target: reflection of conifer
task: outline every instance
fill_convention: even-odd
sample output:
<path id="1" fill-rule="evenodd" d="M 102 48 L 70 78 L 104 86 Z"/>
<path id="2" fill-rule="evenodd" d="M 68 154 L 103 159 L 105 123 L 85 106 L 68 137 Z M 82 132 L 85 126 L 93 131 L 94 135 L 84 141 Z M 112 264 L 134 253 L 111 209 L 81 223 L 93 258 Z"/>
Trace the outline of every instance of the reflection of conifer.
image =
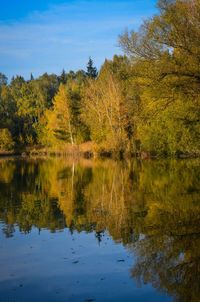
<path id="1" fill-rule="evenodd" d="M 101 243 L 102 239 L 102 238 L 104 235 L 104 231 L 96 231 L 95 236 L 97 238 L 99 245 Z"/>
<path id="2" fill-rule="evenodd" d="M 13 234 L 15 231 L 14 225 L 8 225 L 10 224 L 6 225 L 3 229 L 3 233 L 5 234 L 6 238 L 10 238 L 13 237 Z"/>

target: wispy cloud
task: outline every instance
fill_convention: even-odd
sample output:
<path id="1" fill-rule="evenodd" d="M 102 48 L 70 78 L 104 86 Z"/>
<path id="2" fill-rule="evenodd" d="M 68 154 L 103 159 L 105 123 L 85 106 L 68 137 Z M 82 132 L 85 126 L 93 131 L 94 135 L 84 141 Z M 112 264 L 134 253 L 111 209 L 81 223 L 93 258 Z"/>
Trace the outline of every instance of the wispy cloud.
<path id="1" fill-rule="evenodd" d="M 118 34 L 126 27 L 133 27 L 137 28 L 143 19 L 152 12 L 148 11 L 141 11 L 141 1 L 135 1 L 135 4 L 129 1 L 116 1 L 115 3 L 112 1 L 77 1 L 70 5 L 64 4 L 51 7 L 48 11 L 42 12 L 34 12 L 22 20 L 18 21 L 14 21 L 6 24 L 0 24 L 0 55 L 1 59 L 0 66 L 0 71 L 5 73 L 9 76 L 20 73 L 27 78 L 32 71 L 37 75 L 46 71 L 59 73 L 64 66 L 65 70 L 84 68 L 88 58 L 91 54 L 98 66 L 102 63 L 105 57 L 110 57 L 120 50 L 116 47 Z"/>

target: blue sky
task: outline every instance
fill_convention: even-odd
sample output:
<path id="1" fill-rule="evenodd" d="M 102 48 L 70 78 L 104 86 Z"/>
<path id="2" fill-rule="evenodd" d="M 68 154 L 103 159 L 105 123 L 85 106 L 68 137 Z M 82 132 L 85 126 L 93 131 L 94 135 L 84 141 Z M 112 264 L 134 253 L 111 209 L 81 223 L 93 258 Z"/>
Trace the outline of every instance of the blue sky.
<path id="1" fill-rule="evenodd" d="M 118 36 L 126 28 L 133 29 L 137 29 L 144 19 L 149 17 L 156 13 L 155 5 L 157 0 L 60 0 L 0 0 L 0 71 L 6 74 L 9 78 L 13 75 L 19 74 L 29 79 L 31 71 L 35 77 L 45 72 L 59 74 L 63 68 L 67 71 L 72 70 L 84 69 L 90 55 L 93 59 L 98 68 L 104 62 L 105 58 L 112 58 L 113 54 L 121 52 L 117 45 Z"/>

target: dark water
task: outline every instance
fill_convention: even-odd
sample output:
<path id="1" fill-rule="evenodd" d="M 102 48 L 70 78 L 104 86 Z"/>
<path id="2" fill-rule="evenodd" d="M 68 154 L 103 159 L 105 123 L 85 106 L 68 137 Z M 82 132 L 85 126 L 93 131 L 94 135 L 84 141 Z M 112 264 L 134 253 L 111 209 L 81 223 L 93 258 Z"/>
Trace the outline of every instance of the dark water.
<path id="1" fill-rule="evenodd" d="M 90 161 L 71 162 L 65 159 L 15 160 L 0 160 L 0 302 L 88 301 L 140 301 L 144 302 L 169 301 L 200 301 L 200 160 L 168 160 L 136 162 Z"/>

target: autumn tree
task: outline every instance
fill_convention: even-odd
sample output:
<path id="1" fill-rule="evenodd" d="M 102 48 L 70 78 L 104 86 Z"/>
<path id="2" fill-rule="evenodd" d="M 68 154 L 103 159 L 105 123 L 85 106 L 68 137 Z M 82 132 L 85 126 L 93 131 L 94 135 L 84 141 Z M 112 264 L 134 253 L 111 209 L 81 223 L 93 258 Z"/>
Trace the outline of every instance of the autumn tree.
<path id="1" fill-rule="evenodd" d="M 47 112 L 48 125 L 47 127 L 50 133 L 52 133 L 54 137 L 58 139 L 66 142 L 70 142 L 73 146 L 74 142 L 74 136 L 72 122 L 71 107 L 69 95 L 65 85 L 61 83 L 57 94 L 54 99 L 53 104 L 53 109 L 48 111 Z"/>
<path id="2" fill-rule="evenodd" d="M 100 77 L 95 81 L 91 79 L 88 83 L 88 85 L 85 91 L 83 111 L 83 118 L 85 122 L 89 127 L 91 132 L 91 138 L 98 144 L 100 144 L 105 151 L 113 151 L 115 150 L 120 152 L 125 149 L 127 141 L 127 137 L 125 129 L 126 121 L 125 117 L 127 108 L 123 102 L 123 96 L 121 91 L 119 82 L 112 75 L 108 70 L 106 73 L 101 73 Z"/>
<path id="3" fill-rule="evenodd" d="M 131 60 L 133 67 L 133 75 L 141 90 L 141 98 L 144 110 L 138 125 L 140 134 L 140 139 L 144 149 L 151 151 L 172 153 L 190 151 L 194 153 L 198 153 L 200 149 L 199 141 L 200 133 L 200 129 L 199 122 L 200 118 L 199 77 L 199 62 L 200 48 L 198 43 L 200 34 L 199 27 L 199 20 L 200 8 L 199 1 L 195 0 L 185 1 L 182 0 L 172 1 L 163 0 L 158 2 L 159 14 L 147 21 L 145 21 L 138 32 L 133 31 L 127 32 L 120 36 L 119 42 L 122 48 Z"/>

